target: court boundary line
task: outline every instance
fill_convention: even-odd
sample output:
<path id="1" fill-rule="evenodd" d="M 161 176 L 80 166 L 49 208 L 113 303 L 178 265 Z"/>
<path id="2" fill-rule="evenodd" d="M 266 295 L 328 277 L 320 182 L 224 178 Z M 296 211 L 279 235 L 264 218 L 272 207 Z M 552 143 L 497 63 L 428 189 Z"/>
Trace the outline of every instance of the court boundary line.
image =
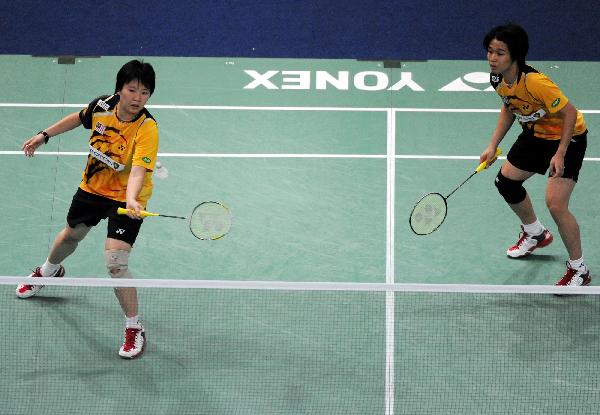
<path id="1" fill-rule="evenodd" d="M 239 106 L 217 105 L 179 105 L 157 104 L 150 104 L 146 106 L 149 109 L 175 109 L 179 110 L 183 109 L 194 110 L 227 110 L 250 111 L 328 111 L 351 112 L 386 112 L 390 111 L 397 112 L 427 112 L 450 113 L 500 113 L 500 108 L 489 109 L 481 108 L 422 108 L 400 107 L 321 107 L 273 106 Z M 0 103 L 0 108 L 5 107 L 46 108 L 85 108 L 88 104 L 48 103 Z M 589 110 L 579 109 L 582 113 L 595 114 L 600 114 L 600 110 Z"/>
<path id="2" fill-rule="evenodd" d="M 386 233 L 386 283 L 391 284 L 395 282 L 395 181 L 396 171 L 395 167 L 396 163 L 396 119 L 394 111 L 390 109 L 387 112 L 387 122 L 386 131 L 387 137 L 386 172 L 387 176 L 386 195 Z M 386 328 L 385 365 L 384 397 L 385 403 L 385 415 L 394 415 L 395 409 L 395 295 L 394 291 L 386 291 L 385 304 L 385 324 Z"/>
<path id="3" fill-rule="evenodd" d="M 312 158 L 355 159 L 388 159 L 388 155 L 342 154 L 312 154 L 290 153 L 222 153 L 158 153 L 158 157 L 175 158 Z M 479 160 L 479 156 L 472 156 L 458 155 L 454 156 L 440 155 L 394 155 L 395 160 L 405 159 L 414 160 Z M 39 151 L 34 155 L 43 156 L 55 156 L 59 155 L 66 156 L 88 156 L 89 152 L 53 151 Z M 0 150 L 0 155 L 12 155 L 23 156 L 23 151 L 7 150 Z M 600 157 L 586 157 L 583 161 L 596 162 L 600 161 Z M 505 160 L 506 156 L 500 156 L 498 160 Z"/>
<path id="4" fill-rule="evenodd" d="M 386 197 L 387 209 L 386 228 L 388 233 L 386 237 L 386 283 L 393 283 L 395 279 L 395 275 L 393 255 L 394 251 L 394 233 L 395 189 L 396 132 L 396 121 L 392 110 L 388 110 L 387 115 L 387 127 L 386 125 L 387 142 L 386 146 L 387 150 L 386 158 L 387 164 L 387 193 Z"/>

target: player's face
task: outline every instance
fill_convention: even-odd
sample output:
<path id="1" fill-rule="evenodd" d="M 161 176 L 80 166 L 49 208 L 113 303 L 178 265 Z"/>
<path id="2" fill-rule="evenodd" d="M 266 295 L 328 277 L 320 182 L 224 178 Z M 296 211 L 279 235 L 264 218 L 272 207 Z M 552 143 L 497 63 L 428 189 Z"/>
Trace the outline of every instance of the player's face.
<path id="1" fill-rule="evenodd" d="M 511 57 L 508 47 L 505 43 L 496 39 L 492 39 L 488 45 L 487 56 L 488 63 L 492 72 L 498 74 L 505 74 L 511 70 L 516 63 Z"/>
<path id="2" fill-rule="evenodd" d="M 139 112 L 143 110 L 150 96 L 150 89 L 145 86 L 136 79 L 124 84 L 122 88 L 119 92 L 120 97 L 119 104 L 120 111 L 122 111 L 124 115 L 133 118 L 139 114 Z"/>

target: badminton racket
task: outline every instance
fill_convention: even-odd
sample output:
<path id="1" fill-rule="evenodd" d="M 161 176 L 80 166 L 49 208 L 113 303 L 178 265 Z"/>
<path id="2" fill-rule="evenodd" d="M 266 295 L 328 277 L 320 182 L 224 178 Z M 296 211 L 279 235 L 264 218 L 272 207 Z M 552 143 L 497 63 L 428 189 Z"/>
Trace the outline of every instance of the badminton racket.
<path id="1" fill-rule="evenodd" d="M 427 194 L 417 201 L 410 215 L 409 223 L 413 232 L 418 235 L 427 235 L 438 229 L 444 221 L 447 215 L 448 210 L 447 203 L 448 198 L 453 194 L 475 175 L 485 169 L 487 165 L 487 161 L 483 161 L 465 180 L 446 196 L 435 192 Z M 497 147 L 495 155 L 492 161 L 496 160 L 502 153 L 501 149 Z"/>
<path id="2" fill-rule="evenodd" d="M 197 238 L 203 240 L 216 240 L 221 238 L 228 234 L 232 224 L 232 215 L 230 209 L 223 203 L 211 201 L 201 203 L 194 208 L 189 218 L 187 217 L 168 215 L 144 211 L 140 211 L 141 217 L 161 217 L 187 220 L 192 234 Z M 118 208 L 117 213 L 123 215 L 131 211 L 124 208 Z"/>

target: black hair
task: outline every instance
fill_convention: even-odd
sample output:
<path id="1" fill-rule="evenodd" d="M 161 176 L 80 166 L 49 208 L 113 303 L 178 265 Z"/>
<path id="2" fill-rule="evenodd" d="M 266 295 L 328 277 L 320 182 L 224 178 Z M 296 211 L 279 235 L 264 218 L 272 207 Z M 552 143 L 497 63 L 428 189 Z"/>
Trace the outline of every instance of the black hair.
<path id="1" fill-rule="evenodd" d="M 512 59 L 517 61 L 518 66 L 521 71 L 525 68 L 525 58 L 528 52 L 529 46 L 529 42 L 527 32 L 520 25 L 513 23 L 508 23 L 508 24 L 497 26 L 490 30 L 486 35 L 483 41 L 483 47 L 487 52 L 490 42 L 494 39 L 504 42 L 507 46 Z"/>
<path id="2" fill-rule="evenodd" d="M 133 80 L 137 80 L 150 90 L 150 94 L 154 93 L 155 85 L 155 73 L 153 67 L 148 63 L 138 60 L 131 60 L 122 66 L 117 74 L 116 79 L 115 92 L 119 92 L 123 86 Z"/>

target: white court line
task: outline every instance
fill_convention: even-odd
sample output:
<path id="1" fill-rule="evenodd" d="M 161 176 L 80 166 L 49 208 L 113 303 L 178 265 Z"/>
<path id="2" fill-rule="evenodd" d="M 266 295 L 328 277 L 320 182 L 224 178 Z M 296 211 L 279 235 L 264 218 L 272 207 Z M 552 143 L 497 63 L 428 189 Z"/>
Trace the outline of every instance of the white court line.
<path id="1" fill-rule="evenodd" d="M 394 283 L 395 275 L 393 257 L 394 259 L 394 221 L 395 215 L 394 211 L 395 207 L 395 183 L 396 133 L 396 117 L 394 117 L 393 111 L 389 109 L 387 117 L 387 170 L 387 233 L 387 238 L 386 249 L 387 253 L 386 270 L 386 283 Z"/>
<path id="2" fill-rule="evenodd" d="M 177 105 L 155 104 L 150 104 L 146 106 L 149 109 L 206 110 L 225 110 L 248 111 L 335 111 L 358 112 L 388 112 L 391 108 L 369 107 L 308 107 L 286 106 L 216 106 L 194 105 Z M 0 107 L 48 108 L 85 108 L 87 104 L 46 103 L 0 103 Z M 470 112 L 477 112 L 481 110 L 467 110 Z M 417 109 L 405 109 L 412 111 L 420 111 Z M 392 109 L 404 111 L 404 109 Z"/>
<path id="3" fill-rule="evenodd" d="M 395 250 L 395 202 L 396 128 L 396 119 L 394 111 L 390 109 L 387 114 L 387 191 L 386 246 L 386 284 L 393 284 L 395 281 L 395 271 L 394 266 Z M 395 351 L 395 293 L 387 290 L 385 304 L 386 342 L 385 379 L 384 383 L 385 415 L 393 415 L 395 410 L 395 361 L 394 357 Z"/>
<path id="4" fill-rule="evenodd" d="M 346 154 L 297 154 L 289 153 L 281 154 L 267 153 L 263 154 L 253 153 L 242 154 L 228 153 L 158 153 L 158 157 L 169 158 L 321 158 L 358 159 L 387 159 L 388 155 Z M 475 156 L 458 155 L 454 156 L 440 155 L 416 155 L 394 155 L 395 159 L 426 160 L 479 160 L 479 156 Z M 59 152 L 53 151 L 42 151 L 34 153 L 38 156 L 87 156 L 89 152 L 75 152 L 63 151 Z M 14 155 L 23 156 L 23 151 L 5 150 L 0 150 L 0 155 Z M 600 158 L 594 157 L 586 157 L 583 161 L 599 162 Z M 506 156 L 502 156 L 497 159 L 503 160 Z"/>
<path id="5" fill-rule="evenodd" d="M 388 155 L 350 154 L 299 154 L 283 153 L 279 154 L 275 153 L 248 153 L 244 154 L 230 153 L 162 153 L 158 152 L 158 157 L 169 158 L 336 158 L 349 159 L 353 158 L 368 159 L 386 159 Z M 40 151 L 35 153 L 36 156 L 87 156 L 89 152 L 49 151 Z M 0 155 L 23 155 L 23 151 L 16 151 L 12 150 L 6 151 L 0 150 Z"/>
<path id="6" fill-rule="evenodd" d="M 422 155 L 392 155 L 344 154 L 302 154 L 284 153 L 280 154 L 272 153 L 248 153 L 244 154 L 226 153 L 162 153 L 158 152 L 158 158 L 326 158 L 355 159 L 388 159 L 392 158 L 399 159 L 427 159 L 470 160 L 479 160 L 479 156 L 470 156 Z M 49 151 L 40 151 L 35 153 L 36 156 L 87 156 L 89 152 Z M 13 151 L 15 150 L 4 151 L 0 150 L 0 155 L 23 155 L 23 151 Z"/>
<path id="7" fill-rule="evenodd" d="M 152 109 L 220 110 L 255 111 L 330 111 L 353 112 L 386 112 L 391 110 L 395 112 L 426 112 L 449 113 L 498 113 L 500 109 L 462 108 L 392 108 L 370 107 L 306 107 L 284 106 L 224 106 L 182 105 L 150 104 L 145 107 Z M 0 107 L 50 108 L 85 108 L 88 104 L 48 103 L 0 103 Z M 583 113 L 596 114 L 600 114 L 600 110 L 579 110 Z"/>
<path id="8" fill-rule="evenodd" d="M 145 107 L 151 109 L 201 110 L 224 110 L 247 111 L 335 111 L 358 112 L 386 112 L 390 108 L 366 107 L 306 107 L 284 106 L 214 106 L 192 105 L 182 105 L 150 104 Z M 85 108 L 89 104 L 69 104 L 57 103 L 53 104 L 43 103 L 0 103 L 0 107 L 4 107 L 43 108 Z"/>
<path id="9" fill-rule="evenodd" d="M 58 103 L 54 104 L 48 103 L 0 103 L 0 107 L 13 107 L 18 108 L 16 107 L 37 108 L 67 108 L 71 107 L 80 108 L 85 108 L 88 104 L 72 104 Z"/>

